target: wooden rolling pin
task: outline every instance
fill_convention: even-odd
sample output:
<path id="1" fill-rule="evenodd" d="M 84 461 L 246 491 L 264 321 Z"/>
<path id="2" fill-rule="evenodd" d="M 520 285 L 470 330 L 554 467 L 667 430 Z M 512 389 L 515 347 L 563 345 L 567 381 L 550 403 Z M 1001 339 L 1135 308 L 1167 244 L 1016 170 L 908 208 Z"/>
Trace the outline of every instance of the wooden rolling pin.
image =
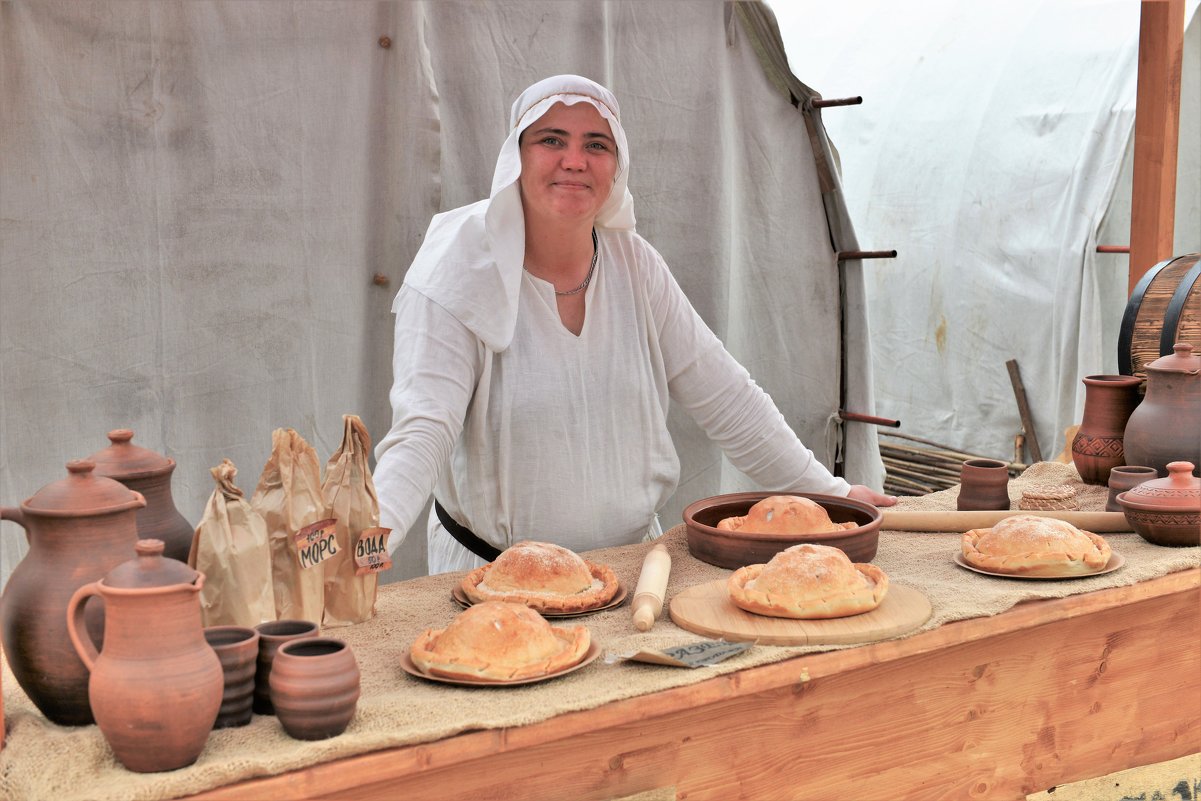
<path id="1" fill-rule="evenodd" d="M 1109 533 L 1128 532 L 1133 531 L 1123 512 L 1048 511 L 1029 511 L 1019 510 L 997 511 L 946 511 L 900 510 L 883 508 L 881 530 L 960 533 L 974 529 L 991 527 L 1006 517 L 1022 514 L 1030 514 L 1066 521 L 1078 528 L 1096 533 Z"/>
<path id="2" fill-rule="evenodd" d="M 671 566 L 671 559 L 663 543 L 653 547 L 645 558 L 631 605 L 634 625 L 637 630 L 644 632 L 649 630 L 662 610 Z"/>

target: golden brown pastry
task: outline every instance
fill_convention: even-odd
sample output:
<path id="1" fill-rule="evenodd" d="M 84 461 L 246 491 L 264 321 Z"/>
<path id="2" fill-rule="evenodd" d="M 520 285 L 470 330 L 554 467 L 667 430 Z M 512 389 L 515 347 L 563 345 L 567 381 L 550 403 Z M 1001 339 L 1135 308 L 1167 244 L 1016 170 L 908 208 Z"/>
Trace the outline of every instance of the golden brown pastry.
<path id="1" fill-rule="evenodd" d="M 1081 530 L 1064 521 L 1033 515 L 1017 515 L 1003 519 L 991 528 L 970 530 L 962 535 L 962 556 L 968 564 L 990 572 L 1036 576 L 1071 576 L 1099 571 L 1105 567 L 1111 556 L 1110 546 L 1103 538 L 1091 532 Z"/>
<path id="2" fill-rule="evenodd" d="M 594 609 L 609 602 L 617 592 L 619 585 L 616 576 L 608 566 L 589 562 L 570 550 L 550 543 L 523 540 L 505 550 L 491 563 L 471 571 L 462 581 L 460 586 L 466 596 L 474 603 L 491 600 L 500 600 L 521 603 L 539 611 L 567 613 Z"/>
<path id="3" fill-rule="evenodd" d="M 413 642 L 409 656 L 419 669 L 430 675 L 456 679 L 505 681 L 542 676 L 569 668 L 582 660 L 590 647 L 590 633 L 583 625 L 567 628 L 553 627 L 535 611 L 521 604 L 493 601 L 473 605 L 462 612 L 444 629 L 427 629 Z"/>
<path id="4" fill-rule="evenodd" d="M 722 519 L 716 527 L 720 530 L 742 531 L 760 534 L 791 534 L 826 533 L 855 528 L 859 525 L 854 522 L 836 523 L 832 522 L 826 509 L 819 504 L 807 498 L 787 495 L 776 495 L 767 497 L 753 505 L 745 516 L 736 516 Z"/>
<path id="5" fill-rule="evenodd" d="M 766 564 L 749 565 L 738 569 L 729 577 L 727 586 L 730 600 L 743 610 L 766 616 L 805 619 L 819 619 L 851 616 L 875 609 L 882 601 L 888 589 L 888 576 L 883 570 L 872 564 L 854 563 L 837 547 L 806 543 L 793 546 L 777 554 Z"/>

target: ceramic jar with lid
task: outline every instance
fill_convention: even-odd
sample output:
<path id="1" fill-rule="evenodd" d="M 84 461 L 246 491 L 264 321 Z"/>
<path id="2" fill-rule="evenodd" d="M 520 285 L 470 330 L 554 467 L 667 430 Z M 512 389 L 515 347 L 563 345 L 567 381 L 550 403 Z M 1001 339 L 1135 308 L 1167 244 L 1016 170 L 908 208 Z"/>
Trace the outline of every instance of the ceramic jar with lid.
<path id="1" fill-rule="evenodd" d="M 92 582 L 134 555 L 137 537 L 136 512 L 146 505 L 142 495 L 113 480 L 96 475 L 92 461 L 78 460 L 67 463 L 68 477 L 47 484 L 18 507 L 0 507 L 0 518 L 23 525 L 30 549 L 11 573 L 2 597 L 2 630 L 4 653 L 19 685 L 43 714 L 54 723 L 71 726 L 92 724 L 93 718 L 88 699 L 88 671 L 72 646 L 66 622 L 68 603 L 78 588 Z M 84 625 L 90 639 L 101 644 L 104 633 L 104 604 L 96 599 L 87 605 Z"/>
<path id="2" fill-rule="evenodd" d="M 1117 499 L 1128 521 L 1139 535 L 1153 544 L 1171 546 L 1201 546 L 1201 480 L 1193 475 L 1194 463 L 1180 461 L 1167 464 L 1169 477 L 1144 482 L 1118 495 Z"/>
<path id="3" fill-rule="evenodd" d="M 1155 467 L 1161 477 L 1166 476 L 1168 462 L 1183 461 L 1201 464 L 1201 355 L 1196 355 L 1190 343 L 1177 343 L 1173 353 L 1155 360 L 1146 365 L 1147 380 L 1145 397 L 1129 417 L 1124 434 L 1125 462 L 1129 464 Z"/>
<path id="4" fill-rule="evenodd" d="M 144 539 L 159 539 L 165 543 L 165 557 L 187 562 L 195 529 L 176 508 L 171 490 L 171 478 L 177 463 L 172 459 L 132 443 L 134 432 L 129 429 L 116 429 L 107 434 L 111 444 L 91 455 L 89 459 L 96 463 L 96 474 L 114 479 L 145 496 L 146 506 L 137 513 L 138 537 Z"/>
<path id="5" fill-rule="evenodd" d="M 158 540 L 139 540 L 136 544 L 136 557 L 114 568 L 102 579 L 79 588 L 71 599 L 67 612 L 69 633 L 80 658 L 90 671 L 89 696 L 96 722 L 117 759 L 128 769 L 137 772 L 167 771 L 190 765 L 198 758 L 215 723 L 223 698 L 224 676 L 221 663 L 204 636 L 199 599 L 205 576 L 183 563 L 163 556 L 163 543 Z M 82 603 L 93 594 L 105 598 L 106 638 L 100 653 L 83 634 Z"/>

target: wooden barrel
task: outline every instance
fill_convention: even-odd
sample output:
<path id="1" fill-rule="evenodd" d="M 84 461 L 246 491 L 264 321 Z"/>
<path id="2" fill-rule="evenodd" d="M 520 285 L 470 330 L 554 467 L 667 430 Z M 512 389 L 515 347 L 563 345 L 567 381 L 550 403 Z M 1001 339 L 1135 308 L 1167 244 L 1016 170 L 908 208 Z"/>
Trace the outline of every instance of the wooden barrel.
<path id="1" fill-rule="evenodd" d="M 1120 374 L 1146 377 L 1145 365 L 1161 356 L 1172 353 L 1177 342 L 1190 342 L 1197 350 L 1201 349 L 1201 253 L 1191 253 L 1161 262 L 1150 269 L 1138 282 L 1127 304 L 1121 325 L 1118 344 L 1118 366 Z"/>

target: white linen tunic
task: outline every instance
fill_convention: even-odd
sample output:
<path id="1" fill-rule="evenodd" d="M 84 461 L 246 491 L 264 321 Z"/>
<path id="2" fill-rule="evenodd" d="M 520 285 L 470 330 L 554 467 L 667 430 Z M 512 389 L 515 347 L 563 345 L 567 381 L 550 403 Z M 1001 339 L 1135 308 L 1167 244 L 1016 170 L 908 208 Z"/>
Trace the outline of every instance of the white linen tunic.
<path id="1" fill-rule="evenodd" d="M 523 272 L 515 332 L 508 348 L 495 353 L 448 312 L 407 284 L 400 290 L 396 310 L 392 429 L 379 444 L 374 479 L 381 508 L 381 525 L 394 529 L 389 545 L 393 551 L 423 509 L 436 482 L 435 496 L 454 519 L 500 550 L 522 539 L 554 542 L 577 552 L 640 541 L 655 529 L 655 514 L 677 487 L 680 464 L 667 427 L 669 400 L 674 398 L 724 451 L 732 464 L 767 489 L 846 495 L 850 486 L 832 475 L 795 436 L 772 402 L 697 315 L 658 253 L 637 233 L 598 229 L 599 257 L 595 275 L 585 294 L 586 316 L 578 338 L 560 323 L 553 285 Z M 430 513 L 428 558 L 430 573 L 467 569 L 484 563 L 453 540 Z"/>

